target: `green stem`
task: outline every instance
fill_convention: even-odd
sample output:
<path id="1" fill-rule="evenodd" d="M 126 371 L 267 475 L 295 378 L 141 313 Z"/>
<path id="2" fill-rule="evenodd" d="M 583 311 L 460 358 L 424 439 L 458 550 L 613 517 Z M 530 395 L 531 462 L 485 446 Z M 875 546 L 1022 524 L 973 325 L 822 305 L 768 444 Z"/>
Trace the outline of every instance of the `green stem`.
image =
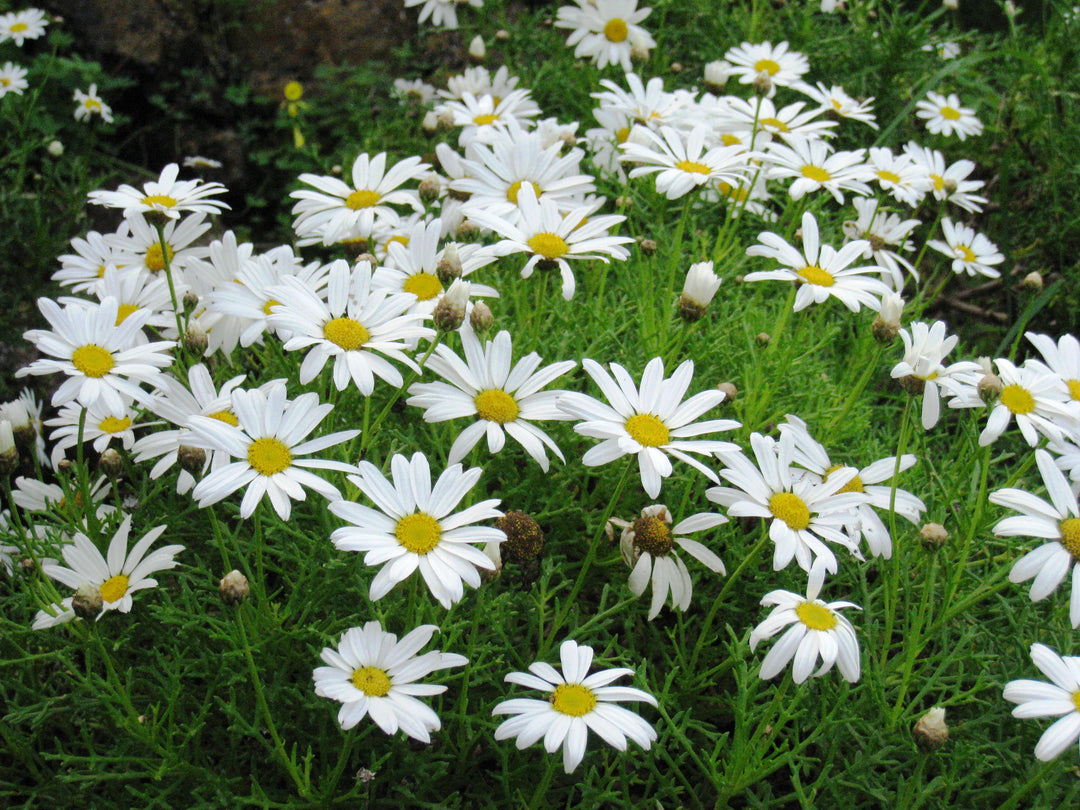
<path id="1" fill-rule="evenodd" d="M 885 581 L 884 605 L 885 625 L 881 648 L 881 666 L 884 667 L 890 653 L 893 628 L 896 616 L 900 573 L 902 567 L 897 559 L 889 568 Z M 900 465 L 902 457 L 906 449 L 911 430 L 912 398 L 907 399 L 901 419 L 901 429 L 898 441 L 891 486 L 889 510 L 890 516 L 894 515 L 895 498 Z M 895 522 L 891 524 L 890 540 L 895 533 Z"/>
<path id="2" fill-rule="evenodd" d="M 159 245 L 162 253 L 162 259 L 175 317 L 177 332 L 177 339 L 178 357 L 183 357 L 183 344 L 186 331 L 183 324 L 181 303 L 178 299 L 171 270 L 171 263 L 169 255 L 169 246 L 165 238 L 164 229 L 164 223 L 156 220 L 154 224 L 157 232 Z"/>

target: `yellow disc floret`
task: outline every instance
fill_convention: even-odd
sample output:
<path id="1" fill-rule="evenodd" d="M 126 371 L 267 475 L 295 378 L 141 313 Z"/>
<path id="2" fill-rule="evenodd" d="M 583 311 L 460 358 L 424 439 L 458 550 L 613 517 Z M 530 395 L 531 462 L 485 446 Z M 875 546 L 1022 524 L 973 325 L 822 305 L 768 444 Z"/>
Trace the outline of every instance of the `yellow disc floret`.
<path id="1" fill-rule="evenodd" d="M 701 174 L 706 175 L 710 174 L 710 170 L 708 166 L 699 162 L 687 160 L 682 160 L 675 164 L 677 168 L 685 172 Z"/>
<path id="2" fill-rule="evenodd" d="M 117 418 L 112 416 L 108 416 L 100 422 L 99 427 L 103 432 L 113 434 L 128 430 L 131 426 L 132 422 L 129 417 Z"/>
<path id="3" fill-rule="evenodd" d="M 166 249 L 163 254 L 160 242 L 149 246 L 145 255 L 144 261 L 147 268 L 152 272 L 158 273 L 166 268 L 166 258 L 170 265 L 175 255 L 175 249 L 166 243 Z"/>
<path id="4" fill-rule="evenodd" d="M 235 427 L 239 425 L 239 421 L 235 415 L 229 410 L 223 410 L 206 415 L 210 418 L 213 418 Z"/>
<path id="5" fill-rule="evenodd" d="M 636 548 L 655 557 L 668 555 L 673 546 L 672 534 L 666 522 L 656 517 L 644 516 L 634 520 L 632 524 L 634 535 L 633 543 Z"/>
<path id="6" fill-rule="evenodd" d="M 353 685 L 369 697 L 383 697 L 390 691 L 392 684 L 391 680 L 385 671 L 377 667 L 365 666 L 354 670 L 350 679 Z"/>
<path id="7" fill-rule="evenodd" d="M 340 317 L 327 322 L 323 328 L 325 338 L 345 351 L 353 351 L 362 348 L 370 339 L 370 334 L 364 326 L 355 320 L 347 317 Z"/>
<path id="8" fill-rule="evenodd" d="M 815 285 L 829 287 L 834 285 L 835 279 L 830 273 L 815 265 L 808 265 L 796 271 L 798 275 L 807 282 Z"/>
<path id="9" fill-rule="evenodd" d="M 597 698 L 592 690 L 580 684 L 564 683 L 556 687 L 550 699 L 554 709 L 560 713 L 574 717 L 581 717 L 593 711 L 597 704 Z"/>
<path id="10" fill-rule="evenodd" d="M 799 605 L 795 610 L 801 622 L 809 628 L 814 630 L 825 631 L 832 629 L 837 623 L 836 617 L 831 610 L 818 602 L 807 601 Z"/>
<path id="11" fill-rule="evenodd" d="M 520 413 L 520 408 L 512 396 L 500 389 L 487 389 L 479 393 L 474 400 L 478 416 L 482 419 L 502 424 L 515 421 Z"/>
<path id="12" fill-rule="evenodd" d="M 264 437 L 253 442 L 248 449 L 247 460 L 251 467 L 264 476 L 271 476 L 283 472 L 291 465 L 292 457 L 288 447 L 278 439 L 270 437 Z"/>
<path id="13" fill-rule="evenodd" d="M 954 108 L 948 106 L 940 107 L 940 112 L 943 117 L 948 120 L 959 120 L 961 117 L 961 113 Z"/>
<path id="14" fill-rule="evenodd" d="M 831 177 L 830 173 L 826 170 L 820 167 L 808 164 L 802 167 L 801 174 L 805 177 L 819 183 L 823 183 L 829 181 Z"/>
<path id="15" fill-rule="evenodd" d="M 117 326 L 121 325 L 128 316 L 139 308 L 137 305 L 129 304 L 121 304 L 118 308 L 117 318 L 115 324 Z"/>
<path id="16" fill-rule="evenodd" d="M 1059 522 L 1059 529 L 1061 536 L 1061 544 L 1072 556 L 1075 560 L 1080 561 L 1080 519 L 1076 518 L 1069 518 Z"/>
<path id="17" fill-rule="evenodd" d="M 171 208 L 177 205 L 177 200 L 171 196 L 158 194 L 159 195 L 148 195 L 141 200 L 144 205 L 157 206 L 161 206 Z M 100 108 L 100 103 L 88 98 L 86 102 L 86 107 L 96 108 Z"/>
<path id="18" fill-rule="evenodd" d="M 75 349 L 71 358 L 72 362 L 79 371 L 87 377 L 100 378 L 106 375 L 113 367 L 115 363 L 111 354 L 105 349 L 93 344 L 89 344 Z"/>
<path id="19" fill-rule="evenodd" d="M 358 210 L 374 206 L 380 201 L 381 196 L 378 192 L 364 189 L 352 191 L 345 200 L 346 207 L 352 210 Z"/>
<path id="20" fill-rule="evenodd" d="M 413 553 L 420 555 L 425 555 L 434 549 L 438 544 L 441 537 L 441 527 L 437 520 L 424 512 L 416 512 L 399 520 L 395 529 L 395 536 L 401 546 Z"/>
<path id="21" fill-rule="evenodd" d="M 473 123 L 478 126 L 491 124 L 499 120 L 499 116 L 490 112 L 489 114 L 482 114 L 477 116 L 473 119 Z"/>
<path id="22" fill-rule="evenodd" d="M 619 18 L 612 18 L 605 23 L 603 30 L 604 36 L 611 42 L 616 43 L 620 43 L 626 40 L 628 36 L 628 26 L 626 22 Z"/>
<path id="23" fill-rule="evenodd" d="M 426 272 L 419 272 L 408 277 L 403 285 L 403 291 L 416 295 L 419 301 L 427 301 L 435 298 L 443 289 L 442 285 L 437 276 Z"/>
<path id="24" fill-rule="evenodd" d="M 570 248 L 564 239 L 556 234 L 543 232 L 536 234 L 527 240 L 528 247 L 535 253 L 549 260 L 554 260 L 569 252 Z"/>
<path id="25" fill-rule="evenodd" d="M 808 528 L 810 524 L 810 512 L 804 501 L 799 496 L 789 492 L 780 492 L 773 495 L 769 498 L 768 506 L 774 517 L 783 521 L 791 530 L 802 530 Z"/>
<path id="26" fill-rule="evenodd" d="M 108 579 L 100 586 L 99 590 L 102 600 L 109 603 L 117 602 L 126 594 L 129 582 L 129 577 L 123 574 L 119 574 Z"/>
<path id="27" fill-rule="evenodd" d="M 1001 394 L 1000 401 L 1014 414 L 1018 414 L 1022 415 L 1030 413 L 1035 410 L 1035 401 L 1033 396 L 1028 390 L 1017 384 L 1011 384 L 1004 387 Z"/>
<path id="28" fill-rule="evenodd" d="M 780 66 L 776 61 L 766 58 L 757 61 L 754 66 L 754 70 L 758 73 L 764 72 L 769 74 L 771 76 L 775 75 L 780 71 Z"/>
<path id="29" fill-rule="evenodd" d="M 669 430 L 659 418 L 650 414 L 635 414 L 626 421 L 624 426 L 630 436 L 640 444 L 646 447 L 658 447 L 668 444 L 670 436 Z"/>
<path id="30" fill-rule="evenodd" d="M 847 484 L 837 491 L 837 494 L 849 492 L 856 492 L 861 493 L 865 492 L 863 483 L 858 475 L 855 475 Z M 837 470 L 841 469 L 842 465 L 834 465 L 825 472 L 826 481 L 830 475 Z"/>

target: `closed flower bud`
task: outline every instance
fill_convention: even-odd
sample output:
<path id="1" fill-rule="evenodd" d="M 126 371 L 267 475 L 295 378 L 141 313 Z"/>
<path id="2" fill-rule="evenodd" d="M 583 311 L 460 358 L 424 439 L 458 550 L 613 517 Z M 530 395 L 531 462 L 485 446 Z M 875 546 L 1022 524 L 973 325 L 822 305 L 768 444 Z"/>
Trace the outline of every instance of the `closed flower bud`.
<path id="1" fill-rule="evenodd" d="M 1036 271 L 1032 271 L 1025 276 L 1021 282 L 1021 286 L 1026 289 L 1036 291 L 1040 291 L 1044 285 L 1044 281 L 1042 275 Z"/>
<path id="2" fill-rule="evenodd" d="M 123 472 L 124 468 L 123 460 L 119 453 L 113 448 L 108 448 L 99 455 L 98 468 L 111 479 L 116 479 L 120 477 Z"/>
<path id="3" fill-rule="evenodd" d="M 219 581 L 219 591 L 222 601 L 227 605 L 236 605 L 246 600 L 249 595 L 249 583 L 245 576 L 239 571 L 234 569 L 227 574 Z"/>
<path id="4" fill-rule="evenodd" d="M 495 34 L 495 39 L 502 41 L 508 40 L 511 37 L 508 31 L 504 29 L 499 29 Z"/>
<path id="5" fill-rule="evenodd" d="M 84 619 L 95 619 L 101 612 L 103 605 L 103 600 L 99 589 L 92 585 L 81 585 L 72 598 L 72 609 L 77 616 Z"/>
<path id="6" fill-rule="evenodd" d="M 705 89 L 709 92 L 718 95 L 722 92 L 727 82 L 730 77 L 731 65 L 727 62 L 723 60 L 716 60 L 706 64 L 704 70 Z"/>
<path id="7" fill-rule="evenodd" d="M 678 303 L 678 310 L 681 317 L 688 322 L 700 320 L 704 315 L 721 283 L 721 279 L 713 272 L 713 262 L 707 261 L 693 264 L 688 271 L 681 296 Z"/>
<path id="8" fill-rule="evenodd" d="M 479 226 L 470 220 L 466 219 L 458 226 L 456 236 L 463 241 L 471 241 L 479 237 L 481 233 Z"/>
<path id="9" fill-rule="evenodd" d="M 658 248 L 656 240 L 646 238 L 639 241 L 639 246 L 643 254 L 647 256 L 651 256 L 655 254 Z"/>
<path id="10" fill-rule="evenodd" d="M 64 146 L 62 142 L 54 139 L 55 140 L 50 141 L 46 148 L 48 153 L 52 156 L 57 157 L 63 156 L 64 151 Z"/>
<path id="11" fill-rule="evenodd" d="M 977 390 L 980 397 L 986 404 L 990 405 L 997 401 L 1004 389 L 1004 384 L 1001 378 L 997 375 L 992 373 L 988 373 L 981 378 L 977 386 Z"/>
<path id="12" fill-rule="evenodd" d="M 208 337 L 206 332 L 197 320 L 193 320 L 189 322 L 187 330 L 184 335 L 183 342 L 184 349 L 189 353 L 196 356 L 202 356 L 206 351 L 208 344 Z"/>
<path id="13" fill-rule="evenodd" d="M 773 91 L 774 85 L 770 75 L 767 71 L 760 71 L 752 82 L 752 87 L 755 94 L 762 97 L 770 95 Z"/>
<path id="14" fill-rule="evenodd" d="M 429 205 L 439 199 L 442 185 L 438 176 L 434 174 L 430 174 L 418 185 L 418 192 L 421 200 L 425 205 Z"/>
<path id="15" fill-rule="evenodd" d="M 768 333 L 760 332 L 755 338 L 755 342 L 760 346 L 764 347 L 769 345 L 771 341 L 771 337 Z"/>
<path id="16" fill-rule="evenodd" d="M 877 341 L 887 345 L 894 341 L 900 329 L 900 319 L 904 305 L 902 297 L 897 293 L 890 293 L 883 296 L 880 310 L 872 325 L 872 332 Z"/>
<path id="17" fill-rule="evenodd" d="M 461 277 L 462 273 L 462 268 L 457 243 L 449 242 L 446 246 L 438 262 L 436 269 L 436 275 L 441 283 L 445 286 L 449 286 L 455 280 Z"/>
<path id="18" fill-rule="evenodd" d="M 201 474 L 205 464 L 206 458 L 206 454 L 203 449 L 189 446 L 181 445 L 178 450 L 178 459 L 182 468 L 193 475 Z"/>
<path id="19" fill-rule="evenodd" d="M 14 433 L 10 421 L 6 420 L 0 421 L 0 474 L 9 475 L 17 469 L 19 462 L 19 453 L 15 441 Z"/>
<path id="20" fill-rule="evenodd" d="M 945 709 L 941 707 L 933 707 L 917 721 L 914 727 L 914 731 L 916 742 L 923 751 L 932 751 L 938 749 L 948 740 L 949 731 L 945 721 Z"/>
<path id="21" fill-rule="evenodd" d="M 684 66 L 678 62 L 672 62 L 669 68 L 672 73 L 676 74 L 680 74 L 684 70 Z"/>
<path id="22" fill-rule="evenodd" d="M 936 523 L 926 523 L 919 532 L 920 542 L 926 550 L 935 550 L 943 546 L 947 541 L 949 537 L 948 533 L 943 525 Z"/>
<path id="23" fill-rule="evenodd" d="M 477 34 L 470 42 L 468 49 L 469 56 L 475 61 L 482 61 L 486 55 L 486 48 L 483 40 L 481 36 Z"/>
<path id="24" fill-rule="evenodd" d="M 432 317 L 435 325 L 439 331 L 448 332 L 457 330 L 464 321 L 466 313 L 471 284 L 459 278 L 454 281 L 435 307 Z"/>
<path id="25" fill-rule="evenodd" d="M 434 112 L 429 110 L 425 114 L 422 120 L 421 126 L 424 132 L 429 135 L 435 134 L 440 128 L 440 116 Z"/>
<path id="26" fill-rule="evenodd" d="M 722 404 L 730 403 L 735 400 L 738 394 L 738 390 L 734 383 L 728 382 L 721 382 L 716 388 L 725 394 L 725 398 L 722 400 Z"/>
<path id="27" fill-rule="evenodd" d="M 493 313 L 488 305 L 482 301 L 477 301 L 473 306 L 470 316 L 470 325 L 473 331 L 477 336 L 481 336 L 487 332 L 492 326 L 494 321 Z"/>

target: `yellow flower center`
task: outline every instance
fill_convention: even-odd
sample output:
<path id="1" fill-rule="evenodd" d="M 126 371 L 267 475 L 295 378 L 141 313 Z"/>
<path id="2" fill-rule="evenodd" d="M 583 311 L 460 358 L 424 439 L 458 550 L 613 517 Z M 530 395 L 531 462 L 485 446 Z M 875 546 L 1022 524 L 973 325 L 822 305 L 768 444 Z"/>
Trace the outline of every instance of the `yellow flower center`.
<path id="1" fill-rule="evenodd" d="M 177 205 L 176 199 L 168 195 L 149 195 L 143 198 L 142 203 L 149 206 L 163 206 L 169 208 L 173 207 Z M 100 103 L 93 99 L 89 99 L 85 102 L 87 107 L 96 108 L 100 108 Z"/>
<path id="2" fill-rule="evenodd" d="M 1033 395 L 1020 385 L 1015 384 L 1011 384 L 1004 387 L 1001 395 L 1000 400 L 1013 414 L 1027 414 L 1032 412 L 1035 408 L 1035 401 Z"/>
<path id="3" fill-rule="evenodd" d="M 251 467 L 261 474 L 268 477 L 282 472 L 291 466 L 292 456 L 288 447 L 278 439 L 270 437 L 265 437 L 256 440 L 249 446 L 247 460 Z"/>
<path id="4" fill-rule="evenodd" d="M 886 170 L 880 170 L 875 173 L 877 177 L 884 181 L 894 183 L 899 183 L 901 179 L 896 173 Z"/>
<path id="5" fill-rule="evenodd" d="M 819 286 L 830 287 L 834 285 L 835 279 L 830 273 L 815 265 L 808 265 L 797 271 L 797 274 L 807 282 Z"/>
<path id="6" fill-rule="evenodd" d="M 418 512 L 400 519 L 395 529 L 395 536 L 400 545 L 410 552 L 420 555 L 426 555 L 437 546 L 441 537 L 441 527 L 438 521 L 426 513 Z"/>
<path id="7" fill-rule="evenodd" d="M 969 246 L 963 245 L 958 245 L 953 248 L 958 258 L 959 258 L 966 262 L 972 262 L 977 260 L 976 255 Z"/>
<path id="8" fill-rule="evenodd" d="M 487 389 L 479 393 L 474 400 L 477 410 L 478 416 L 482 419 L 502 424 L 514 421 L 518 417 L 520 410 L 518 405 L 511 395 L 500 389 Z"/>
<path id="9" fill-rule="evenodd" d="M 820 167 L 809 165 L 804 165 L 801 170 L 802 175 L 816 182 L 821 183 L 827 182 L 831 177 L 828 171 Z"/>
<path id="10" fill-rule="evenodd" d="M 71 358 L 73 364 L 81 373 L 88 377 L 99 378 L 104 376 L 115 366 L 112 354 L 103 348 L 93 344 L 89 344 L 75 349 Z"/>
<path id="11" fill-rule="evenodd" d="M 636 414 L 628 419 L 624 426 L 630 436 L 640 444 L 646 447 L 656 447 L 666 445 L 669 440 L 669 430 L 659 418 L 650 414 Z"/>
<path id="12" fill-rule="evenodd" d="M 491 124 L 499 120 L 499 116 L 495 114 L 492 113 L 488 114 L 482 114 L 477 116 L 473 119 L 473 123 L 479 126 Z"/>
<path id="13" fill-rule="evenodd" d="M 100 586 L 99 591 L 103 602 L 111 603 L 116 602 L 122 598 L 127 592 L 129 582 L 129 578 L 123 574 L 119 574 L 108 579 Z"/>
<path id="14" fill-rule="evenodd" d="M 1070 395 L 1073 400 L 1080 400 L 1080 380 L 1074 379 L 1065 381 Z"/>
<path id="15" fill-rule="evenodd" d="M 84 105 L 87 109 L 95 111 L 99 111 L 102 109 L 102 105 L 100 101 L 93 98 L 89 98 L 84 101 Z"/>
<path id="16" fill-rule="evenodd" d="M 102 420 L 99 427 L 102 431 L 112 434 L 118 433 L 126 430 L 131 427 L 132 422 L 129 417 L 118 418 L 110 416 Z"/>
<path id="17" fill-rule="evenodd" d="M 26 22 L 16 22 L 10 26 L 10 32 L 16 34 L 28 30 L 29 26 Z"/>
<path id="18" fill-rule="evenodd" d="M 381 197 L 378 192 L 364 189 L 356 190 L 349 194 L 345 201 L 345 205 L 351 210 L 358 210 L 371 207 L 375 205 L 380 201 Z"/>
<path id="19" fill-rule="evenodd" d="M 779 119 L 774 117 L 768 117 L 761 119 L 760 124 L 765 127 L 774 129 L 780 132 L 790 132 L 790 128 L 785 123 Z"/>
<path id="20" fill-rule="evenodd" d="M 580 684 L 563 683 L 556 687 L 550 699 L 554 709 L 563 714 L 575 717 L 581 717 L 593 711 L 597 704 L 596 694 L 590 689 Z"/>
<path id="21" fill-rule="evenodd" d="M 1059 522 L 1059 529 L 1061 536 L 1061 544 L 1072 556 L 1076 560 L 1080 561 L 1080 519 L 1076 518 L 1069 518 Z"/>
<path id="22" fill-rule="evenodd" d="M 726 133 L 721 136 L 721 143 L 726 146 L 738 145 L 742 143 L 741 139 L 737 135 L 730 133 Z"/>
<path id="23" fill-rule="evenodd" d="M 239 425 L 239 419 L 229 410 L 223 410 L 206 415 L 210 418 L 218 420 L 235 427 Z"/>
<path id="24" fill-rule="evenodd" d="M 861 493 L 865 492 L 863 483 L 857 474 L 844 486 L 836 492 L 837 494 L 849 492 L 856 492 Z M 841 469 L 842 465 L 834 465 L 826 471 L 825 477 L 826 481 L 830 475 L 837 470 Z"/>
<path id="25" fill-rule="evenodd" d="M 535 195 L 538 199 L 543 192 L 536 183 L 528 180 L 524 180 L 515 182 L 509 186 L 506 192 L 507 200 L 516 206 L 518 203 L 518 195 L 522 185 L 526 182 L 530 183 L 534 190 Z M 625 135 L 619 142 L 625 142 Z"/>
<path id="26" fill-rule="evenodd" d="M 121 304 L 118 308 L 118 312 L 115 324 L 117 326 L 121 325 L 128 316 L 139 308 L 137 305 L 129 304 Z"/>
<path id="27" fill-rule="evenodd" d="M 347 352 L 361 349 L 370 339 L 370 334 L 364 326 L 351 318 L 340 317 L 327 322 L 323 328 L 325 338 Z"/>
<path id="28" fill-rule="evenodd" d="M 11 80 L 6 77 L 0 77 L 0 86 L 7 87 L 11 86 Z"/>
<path id="29" fill-rule="evenodd" d="M 272 308 L 276 306 L 281 306 L 282 302 L 271 298 L 266 301 L 262 308 L 263 313 L 268 316 L 272 314 Z"/>
<path id="30" fill-rule="evenodd" d="M 557 259 L 570 251 L 569 246 L 563 238 L 555 234 L 546 232 L 536 234 L 527 240 L 528 247 L 535 253 L 549 260 Z"/>
<path id="31" fill-rule="evenodd" d="M 612 18 L 604 25 L 603 32 L 606 38 L 613 43 L 620 43 L 626 40 L 628 35 L 628 26 L 626 22 L 619 18 Z"/>
<path id="32" fill-rule="evenodd" d="M 383 697 L 390 691 L 392 684 L 390 679 L 385 671 L 376 667 L 367 666 L 354 670 L 350 679 L 353 685 L 367 696 L 372 697 Z"/>
<path id="33" fill-rule="evenodd" d="M 708 175 L 711 171 L 708 166 L 699 162 L 687 160 L 682 160 L 675 164 L 677 168 L 685 172 Z"/>
<path id="34" fill-rule="evenodd" d="M 1071 698 L 1074 705 L 1079 712 L 1080 710 L 1080 689 L 1072 694 Z"/>
<path id="35" fill-rule="evenodd" d="M 625 143 L 629 136 L 630 132 L 630 127 L 623 127 L 616 131 L 616 139 L 619 144 Z"/>
<path id="36" fill-rule="evenodd" d="M 772 76 L 779 72 L 780 66 L 776 61 L 769 59 L 761 59 L 756 62 L 753 69 L 758 73 L 765 72 Z"/>
<path id="37" fill-rule="evenodd" d="M 749 190 L 742 187 L 735 187 L 725 181 L 721 181 L 718 185 L 718 189 L 721 194 L 737 202 L 743 202 L 749 198 Z"/>
<path id="38" fill-rule="evenodd" d="M 945 181 L 943 177 L 939 175 L 935 174 L 929 174 L 933 184 L 935 191 L 942 191 L 945 187 Z"/>
<path id="39" fill-rule="evenodd" d="M 940 107 L 940 113 L 945 119 L 952 120 L 957 120 L 961 118 L 961 113 L 954 108 L 948 106 Z"/>
<path id="40" fill-rule="evenodd" d="M 436 276 L 426 272 L 422 272 L 411 275 L 406 281 L 403 286 L 404 291 L 416 295 L 419 301 L 426 301 L 435 298 L 443 289 L 442 285 Z"/>
<path id="41" fill-rule="evenodd" d="M 672 534 L 667 524 L 662 520 L 656 517 L 639 517 L 633 521 L 632 528 L 634 535 L 633 545 L 639 549 L 655 557 L 668 555 L 673 546 Z"/>
<path id="42" fill-rule="evenodd" d="M 97 272 L 97 278 L 103 278 L 106 270 L 105 265 L 99 265 Z"/>
<path id="43" fill-rule="evenodd" d="M 165 269 L 166 265 L 166 256 L 170 264 L 175 256 L 175 251 L 172 246 L 166 243 L 166 252 L 163 254 L 162 248 L 160 242 L 149 246 L 145 255 L 144 261 L 147 268 L 152 272 L 156 273 Z"/>
<path id="44" fill-rule="evenodd" d="M 801 603 L 795 610 L 801 622 L 812 630 L 827 631 L 836 626 L 837 620 L 833 612 L 823 605 L 816 602 L 808 602 Z"/>
<path id="45" fill-rule="evenodd" d="M 283 90 L 284 97 L 291 102 L 299 101 L 303 95 L 303 87 L 301 83 L 294 80 L 286 83 Z"/>
<path id="46" fill-rule="evenodd" d="M 785 522 L 790 529 L 797 530 L 806 529 L 810 524 L 810 512 L 804 501 L 794 493 L 786 492 L 780 492 L 771 496 L 768 503 L 769 509 L 775 517 Z"/>

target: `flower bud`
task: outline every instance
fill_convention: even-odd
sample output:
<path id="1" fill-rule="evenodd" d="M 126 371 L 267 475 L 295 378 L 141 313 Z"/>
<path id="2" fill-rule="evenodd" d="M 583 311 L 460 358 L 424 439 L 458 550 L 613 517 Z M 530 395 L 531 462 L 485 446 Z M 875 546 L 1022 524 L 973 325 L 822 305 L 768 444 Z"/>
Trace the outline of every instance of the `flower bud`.
<path id="1" fill-rule="evenodd" d="M 470 325 L 473 331 L 477 336 L 481 336 L 487 332 L 493 325 L 494 319 L 493 314 L 489 306 L 484 301 L 477 301 L 473 306 L 470 316 Z"/>
<path id="2" fill-rule="evenodd" d="M 510 38 L 510 34 L 507 30 L 503 29 L 498 29 L 494 35 L 495 39 L 502 41 L 508 40 Z"/>
<path id="3" fill-rule="evenodd" d="M 764 347 L 769 345 L 771 341 L 771 337 L 768 333 L 760 332 L 755 336 L 755 342 L 760 346 Z"/>
<path id="4" fill-rule="evenodd" d="M 480 227 L 470 220 L 465 219 L 458 227 L 456 236 L 463 241 L 470 241 L 479 237 L 481 232 Z"/>
<path id="5" fill-rule="evenodd" d="M 921 528 L 919 533 L 920 541 L 924 548 L 929 551 L 935 550 L 943 546 L 949 538 L 948 533 L 942 524 L 934 523 L 927 523 Z"/>
<path id="6" fill-rule="evenodd" d="M 689 268 L 682 293 L 678 302 L 678 312 L 683 319 L 689 322 L 700 320 L 704 315 L 721 283 L 721 279 L 713 272 L 713 262 L 706 261 L 693 264 Z"/>
<path id="7" fill-rule="evenodd" d="M 418 187 L 418 191 L 421 201 L 428 206 L 440 198 L 442 184 L 437 174 L 431 173 L 421 181 Z"/>
<path id="8" fill-rule="evenodd" d="M 1043 289 L 1044 283 L 1043 277 L 1038 271 L 1032 271 L 1025 276 L 1021 282 L 1021 287 L 1037 292 Z"/>
<path id="9" fill-rule="evenodd" d="M 977 386 L 978 393 L 983 402 L 989 405 L 997 401 L 1004 389 L 1004 384 L 1001 378 L 997 375 L 992 373 L 988 373 L 981 378 Z"/>
<path id="10" fill-rule="evenodd" d="M 77 616 L 87 620 L 96 618 L 101 612 L 103 605 L 103 599 L 99 590 L 96 586 L 85 584 L 79 587 L 72 598 L 72 609 Z"/>
<path id="11" fill-rule="evenodd" d="M 54 139 L 48 143 L 46 149 L 49 154 L 54 157 L 59 157 L 63 155 L 64 151 L 64 146 L 62 142 Z"/>
<path id="12" fill-rule="evenodd" d="M 100 454 L 98 464 L 99 469 L 111 479 L 116 479 L 120 477 L 124 470 L 123 460 L 119 453 L 113 448 L 108 448 Z"/>
<path id="13" fill-rule="evenodd" d="M 724 404 L 732 402 L 735 400 L 738 394 L 738 390 L 734 383 L 728 382 L 723 382 L 717 385 L 717 389 L 724 393 L 725 397 L 722 401 Z"/>
<path id="14" fill-rule="evenodd" d="M 639 247 L 642 253 L 647 256 L 651 256 L 655 254 L 658 248 L 656 241 L 652 239 L 644 238 L 646 239 L 640 239 L 639 243 Z"/>
<path id="15" fill-rule="evenodd" d="M 225 605 L 236 605 L 241 603 L 249 597 L 249 583 L 245 576 L 239 571 L 234 569 L 224 576 L 219 582 L 219 593 Z"/>
<path id="16" fill-rule="evenodd" d="M 874 337 L 879 343 L 890 344 L 895 340 L 900 328 L 900 319 L 904 305 L 902 297 L 897 293 L 888 293 L 883 297 L 880 311 L 872 325 L 872 330 Z"/>
<path id="17" fill-rule="evenodd" d="M 436 276 L 444 286 L 449 286 L 455 280 L 462 277 L 462 268 L 457 243 L 451 241 L 445 247 L 437 265 Z"/>
<path id="18" fill-rule="evenodd" d="M 428 135 L 433 135 L 439 130 L 440 124 L 440 119 L 438 114 L 430 110 L 425 113 L 421 123 L 422 130 Z"/>
<path id="19" fill-rule="evenodd" d="M 5 419 L 0 421 L 0 474 L 9 475 L 18 468 L 19 460 L 19 454 L 16 444 L 11 422 Z"/>
<path id="20" fill-rule="evenodd" d="M 467 308 L 471 283 L 456 278 L 436 306 L 432 316 L 434 324 L 439 331 L 448 332 L 457 330 L 464 321 Z"/>
<path id="21" fill-rule="evenodd" d="M 672 62 L 669 67 L 669 70 L 676 75 L 684 71 L 684 67 L 681 63 L 677 62 Z"/>
<path id="22" fill-rule="evenodd" d="M 706 64 L 704 70 L 704 75 L 705 89 L 716 96 L 721 94 L 730 76 L 731 65 L 723 60 L 716 60 Z"/>
<path id="23" fill-rule="evenodd" d="M 208 346 L 208 337 L 206 331 L 197 320 L 190 320 L 183 338 L 183 344 L 185 351 L 196 356 L 200 356 L 204 355 Z"/>
<path id="24" fill-rule="evenodd" d="M 752 82 L 752 87 L 755 94 L 762 97 L 768 96 L 774 91 L 774 85 L 770 75 L 767 71 L 760 71 Z"/>
<path id="25" fill-rule="evenodd" d="M 468 53 L 472 60 L 479 62 L 483 61 L 486 56 L 486 48 L 483 40 L 480 35 L 476 35 L 470 42 L 468 49 Z"/>
<path id="26" fill-rule="evenodd" d="M 917 721 L 914 727 L 915 740 L 919 747 L 925 751 L 932 751 L 938 749 L 948 740 L 949 734 L 948 728 L 945 722 L 945 709 L 941 707 L 933 707 Z"/>
<path id="27" fill-rule="evenodd" d="M 206 453 L 203 449 L 184 445 L 178 448 L 178 459 L 182 468 L 193 475 L 201 474 L 206 462 Z"/>

